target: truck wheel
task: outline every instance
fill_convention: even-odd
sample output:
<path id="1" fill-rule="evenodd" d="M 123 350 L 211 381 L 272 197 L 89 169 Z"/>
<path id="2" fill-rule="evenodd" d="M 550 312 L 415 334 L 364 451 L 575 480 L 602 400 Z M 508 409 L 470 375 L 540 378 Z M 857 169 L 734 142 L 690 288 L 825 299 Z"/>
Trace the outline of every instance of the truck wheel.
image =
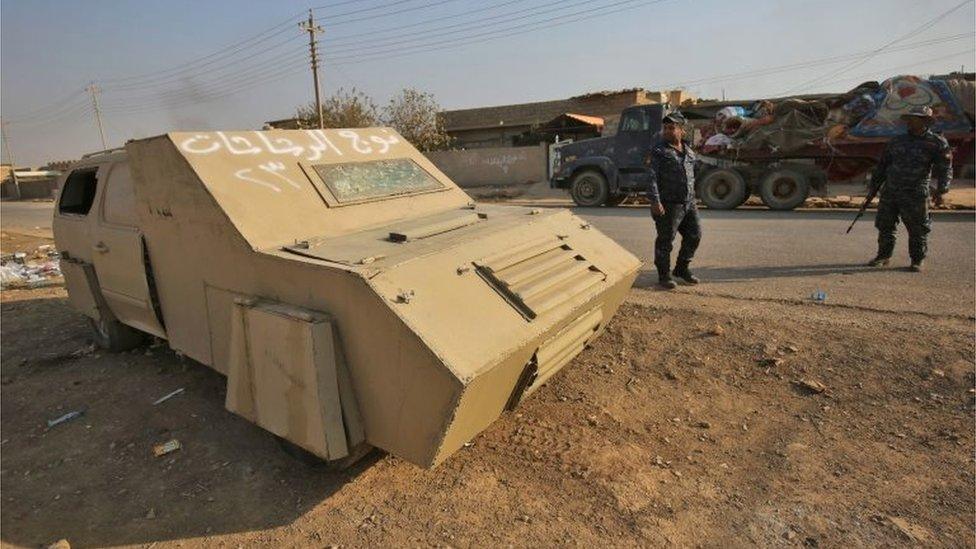
<path id="1" fill-rule="evenodd" d="M 749 194 L 747 185 L 743 176 L 736 170 L 721 168 L 707 172 L 699 183 L 699 194 L 703 203 L 711 209 L 726 210 L 736 208 L 745 202 Z"/>
<path id="2" fill-rule="evenodd" d="M 588 170 L 578 174 L 573 178 L 570 189 L 570 193 L 573 200 L 577 205 L 585 207 L 593 207 L 602 205 L 608 200 L 609 194 L 609 188 L 605 177 L 599 172 Z"/>
<path id="3" fill-rule="evenodd" d="M 88 319 L 94 333 L 95 343 L 101 348 L 111 352 L 121 352 L 135 348 L 145 343 L 145 334 L 114 319 L 109 320 L 102 316 L 97 320 L 89 317 Z"/>
<path id="4" fill-rule="evenodd" d="M 802 204 L 810 194 L 810 184 L 808 178 L 803 174 L 793 169 L 780 169 L 769 172 L 762 178 L 759 189 L 762 200 L 769 208 L 776 210 L 791 210 Z"/>

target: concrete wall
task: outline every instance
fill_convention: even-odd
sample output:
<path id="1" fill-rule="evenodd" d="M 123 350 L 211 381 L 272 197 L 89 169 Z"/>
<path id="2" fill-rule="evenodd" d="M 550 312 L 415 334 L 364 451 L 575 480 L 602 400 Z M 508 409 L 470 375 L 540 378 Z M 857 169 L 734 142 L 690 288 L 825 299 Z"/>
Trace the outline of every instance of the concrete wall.
<path id="1" fill-rule="evenodd" d="M 486 148 L 452 151 L 439 151 L 426 153 L 427 157 L 456 183 L 462 187 L 471 187 L 491 185 L 508 185 L 534 183 L 546 180 L 547 166 L 547 146 L 543 144 L 537 146 L 521 147 Z"/>
<path id="2" fill-rule="evenodd" d="M 20 199 L 29 199 L 52 198 L 57 188 L 58 178 L 44 178 L 42 179 L 22 179 L 19 181 L 20 193 Z M 13 198 L 15 195 L 14 185 L 12 179 L 8 179 L 0 185 L 0 197 L 7 199 Z"/>

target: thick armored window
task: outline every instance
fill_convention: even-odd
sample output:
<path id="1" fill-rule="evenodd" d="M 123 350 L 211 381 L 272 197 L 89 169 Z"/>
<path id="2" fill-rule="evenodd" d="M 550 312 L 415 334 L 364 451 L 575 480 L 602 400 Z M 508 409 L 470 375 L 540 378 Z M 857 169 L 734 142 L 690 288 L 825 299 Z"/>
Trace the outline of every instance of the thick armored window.
<path id="1" fill-rule="evenodd" d="M 357 202 L 388 197 L 419 193 L 443 189 L 444 185 L 428 173 L 411 159 L 403 158 L 350 163 L 330 164 L 321 164 L 311 166 L 340 203 Z"/>
<path id="2" fill-rule="evenodd" d="M 108 223 L 132 227 L 137 226 L 136 205 L 133 184 L 128 163 L 124 162 L 115 165 L 112 169 L 108 179 L 106 187 L 103 193 L 103 218 Z"/>
<path id="3" fill-rule="evenodd" d="M 643 111 L 634 111 L 625 114 L 620 125 L 620 131 L 648 131 L 648 127 L 647 118 Z"/>
<path id="4" fill-rule="evenodd" d="M 97 185 L 96 173 L 98 169 L 93 167 L 73 171 L 66 180 L 62 189 L 59 202 L 59 213 L 68 214 L 87 215 L 94 201 Z"/>

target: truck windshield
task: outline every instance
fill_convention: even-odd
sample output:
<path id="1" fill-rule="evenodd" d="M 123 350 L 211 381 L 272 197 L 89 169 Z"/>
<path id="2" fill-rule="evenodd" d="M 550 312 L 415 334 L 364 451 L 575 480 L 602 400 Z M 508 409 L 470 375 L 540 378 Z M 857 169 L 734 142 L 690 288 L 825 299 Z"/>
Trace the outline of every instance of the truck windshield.
<path id="1" fill-rule="evenodd" d="M 403 158 L 350 163 L 314 165 L 313 168 L 340 203 L 361 201 L 399 195 L 419 193 L 442 189 L 444 185 L 428 173 L 411 159 Z"/>

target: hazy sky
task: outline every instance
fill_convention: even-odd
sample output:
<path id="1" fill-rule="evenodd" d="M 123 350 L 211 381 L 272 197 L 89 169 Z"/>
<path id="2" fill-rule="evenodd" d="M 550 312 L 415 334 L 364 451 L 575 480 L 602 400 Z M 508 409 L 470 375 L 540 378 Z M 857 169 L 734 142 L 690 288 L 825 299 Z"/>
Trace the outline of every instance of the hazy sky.
<path id="1" fill-rule="evenodd" d="M 917 33 L 918 27 L 958 4 L 961 0 L 737 0 L 383 0 L 237 1 L 3 0 L 0 4 L 0 116 L 6 121 L 12 152 L 19 165 L 37 165 L 49 160 L 70 159 L 101 148 L 85 88 L 91 80 L 99 85 L 108 145 L 172 130 L 259 128 L 264 121 L 292 116 L 296 106 L 312 98 L 311 74 L 307 66 L 307 38 L 296 25 L 303 10 L 325 4 L 315 15 L 326 29 L 320 49 L 325 56 L 324 89 L 328 95 L 340 87 L 362 89 L 382 104 L 401 87 L 412 87 L 433 92 L 443 108 L 450 109 L 563 98 L 597 90 L 633 87 L 659 88 L 681 86 L 704 97 L 755 98 L 793 92 L 843 91 L 862 81 L 903 73 L 941 73 L 974 66 L 974 6 L 972 2 Z M 835 61 L 758 75 L 756 71 L 831 58 Z M 870 58 L 864 55 L 902 38 Z"/>

